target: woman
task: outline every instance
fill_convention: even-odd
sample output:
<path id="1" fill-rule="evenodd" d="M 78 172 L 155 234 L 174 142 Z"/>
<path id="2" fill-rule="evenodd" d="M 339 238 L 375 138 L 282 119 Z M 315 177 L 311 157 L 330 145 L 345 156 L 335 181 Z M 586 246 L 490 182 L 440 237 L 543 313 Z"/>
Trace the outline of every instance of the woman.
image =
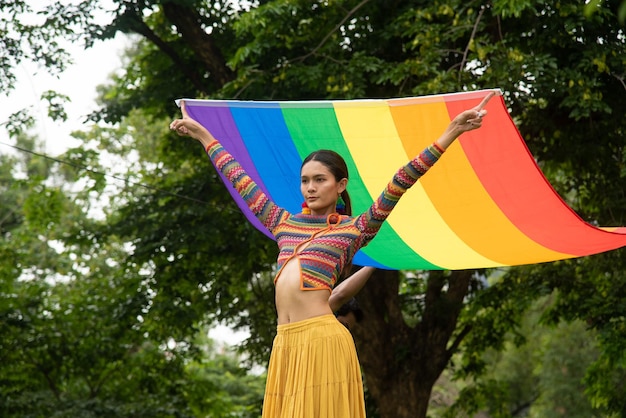
<path id="1" fill-rule="evenodd" d="M 190 136 L 201 143 L 214 164 L 233 184 L 256 216 L 275 237 L 279 247 L 278 272 L 274 280 L 278 327 L 269 363 L 263 409 L 263 418 L 302 418 L 323 417 L 332 418 L 365 417 L 363 390 L 360 369 L 353 340 L 348 330 L 336 320 L 329 303 L 329 297 L 338 278 L 350 268 L 353 255 L 372 240 L 401 196 L 434 164 L 453 141 L 463 133 L 479 128 L 486 113 L 483 108 L 495 93 L 489 93 L 479 105 L 456 116 L 437 140 L 395 174 L 385 190 L 365 213 L 353 218 L 347 188 L 348 174 L 345 162 L 337 153 L 329 150 L 316 151 L 306 158 L 301 167 L 301 192 L 305 201 L 302 214 L 293 214 L 278 206 L 267 197 L 209 131 L 188 115 L 183 100 L 181 106 L 183 118 L 172 121 L 169 127 L 180 135 Z"/>

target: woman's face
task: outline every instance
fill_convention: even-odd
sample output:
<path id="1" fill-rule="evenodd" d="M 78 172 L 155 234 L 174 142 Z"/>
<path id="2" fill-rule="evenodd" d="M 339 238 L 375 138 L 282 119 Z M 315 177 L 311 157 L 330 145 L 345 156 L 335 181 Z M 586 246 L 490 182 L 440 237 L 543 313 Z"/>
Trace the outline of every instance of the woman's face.
<path id="1" fill-rule="evenodd" d="M 347 182 L 346 178 L 337 181 L 331 172 L 325 165 L 318 161 L 309 161 L 301 168 L 301 192 L 305 201 L 310 209 L 312 215 L 327 215 L 335 212 L 336 203 L 339 195 L 345 190 Z"/>

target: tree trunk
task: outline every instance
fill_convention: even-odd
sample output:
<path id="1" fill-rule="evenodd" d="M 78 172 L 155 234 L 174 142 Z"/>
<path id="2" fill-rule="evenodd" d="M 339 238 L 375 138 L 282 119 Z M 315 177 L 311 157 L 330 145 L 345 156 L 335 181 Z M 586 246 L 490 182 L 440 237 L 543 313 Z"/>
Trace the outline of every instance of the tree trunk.
<path id="1" fill-rule="evenodd" d="M 228 82 L 233 80 L 235 75 L 227 65 L 221 50 L 211 35 L 205 31 L 201 24 L 201 18 L 195 9 L 180 5 L 173 2 L 166 2 L 162 4 L 163 11 L 168 20 L 174 24 L 187 44 L 194 52 L 195 58 L 204 64 L 204 69 L 208 70 L 210 76 L 215 82 L 218 89 Z M 200 83 L 200 91 L 205 91 L 207 87 Z M 174 61 L 179 65 L 184 65 L 184 60 Z"/>
<path id="2" fill-rule="evenodd" d="M 378 270 L 357 297 L 365 317 L 353 331 L 366 386 L 377 405 L 381 418 L 425 418 L 433 386 L 446 367 L 459 341 L 449 341 L 456 327 L 458 316 L 463 306 L 463 300 L 468 292 L 472 271 L 453 272 L 447 277 L 440 271 L 430 273 L 424 298 L 423 316 L 415 327 L 409 327 L 403 318 L 399 295 L 399 272 Z"/>

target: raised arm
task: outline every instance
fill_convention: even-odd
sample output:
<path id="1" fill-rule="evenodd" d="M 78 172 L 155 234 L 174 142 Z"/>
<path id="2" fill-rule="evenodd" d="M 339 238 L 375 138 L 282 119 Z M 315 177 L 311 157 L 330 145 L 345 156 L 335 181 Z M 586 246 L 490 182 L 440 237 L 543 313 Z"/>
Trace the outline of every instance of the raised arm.
<path id="1" fill-rule="evenodd" d="M 329 304 L 332 311 L 335 312 L 345 303 L 357 294 L 361 290 L 375 270 L 375 267 L 363 267 L 344 280 L 332 290 L 332 292 L 329 298 Z"/>
<path id="2" fill-rule="evenodd" d="M 363 239 L 362 246 L 367 245 L 379 231 L 383 223 L 387 218 L 404 193 L 420 179 L 439 159 L 445 151 L 462 133 L 477 129 L 482 126 L 483 117 L 487 112 L 483 108 L 496 93 L 495 91 L 489 93 L 476 107 L 462 112 L 452 120 L 440 137 L 407 164 L 399 169 L 385 189 L 367 212 L 361 215 L 357 221 L 356 225 L 363 233 Z"/>
<path id="3" fill-rule="evenodd" d="M 261 189 L 249 176 L 238 162 L 204 126 L 189 116 L 187 112 L 185 102 L 181 101 L 182 118 L 172 121 L 169 128 L 182 136 L 188 136 L 200 142 L 216 168 L 229 180 L 250 209 L 269 231 L 273 232 L 275 227 L 287 212 L 278 206 L 265 195 Z"/>

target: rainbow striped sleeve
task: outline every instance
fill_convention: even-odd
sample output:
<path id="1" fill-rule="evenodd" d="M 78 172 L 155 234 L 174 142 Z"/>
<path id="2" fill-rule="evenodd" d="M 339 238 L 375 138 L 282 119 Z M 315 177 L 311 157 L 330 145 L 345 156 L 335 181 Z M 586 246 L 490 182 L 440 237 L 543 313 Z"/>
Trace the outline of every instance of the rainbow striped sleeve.
<path id="1" fill-rule="evenodd" d="M 254 215 L 269 231 L 273 231 L 278 224 L 285 211 L 272 202 L 245 171 L 232 155 L 228 153 L 222 145 L 216 140 L 207 146 L 206 151 L 217 170 L 227 178 L 245 202 L 247 206 Z"/>

